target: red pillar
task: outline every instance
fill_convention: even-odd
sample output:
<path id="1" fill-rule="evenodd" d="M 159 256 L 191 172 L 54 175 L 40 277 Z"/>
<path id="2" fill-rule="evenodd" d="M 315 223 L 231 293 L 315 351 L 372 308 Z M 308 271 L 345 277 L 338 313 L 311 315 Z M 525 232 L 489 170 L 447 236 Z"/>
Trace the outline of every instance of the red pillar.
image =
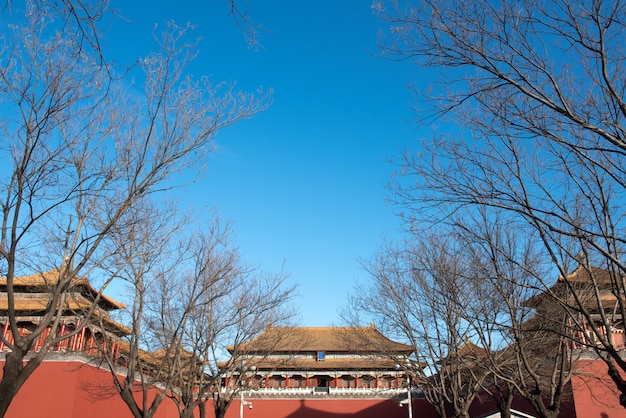
<path id="1" fill-rule="evenodd" d="M 84 326 L 81 331 L 79 340 L 78 347 L 77 346 L 78 351 L 82 351 L 84 350 L 85 338 L 86 329 Z"/>
<path id="2" fill-rule="evenodd" d="M 44 344 L 44 342 L 49 334 L 50 330 L 49 328 L 45 328 L 37 340 L 35 344 L 34 349 L 36 351 L 41 348 Z"/>
<path id="3" fill-rule="evenodd" d="M 60 341 L 58 345 L 58 350 L 63 350 L 61 349 L 66 348 L 69 342 L 68 339 L 64 339 Z M 60 331 L 58 333 L 59 336 L 62 336 L 66 334 L 66 325 L 64 321 L 61 325 Z"/>
<path id="4" fill-rule="evenodd" d="M 79 336 L 76 332 L 71 338 L 70 352 L 71 351 L 75 351 L 76 349 L 78 337 Z M 75 325 L 75 329 L 80 325 L 79 321 L 76 321 Z"/>
<path id="5" fill-rule="evenodd" d="M 7 322 L 6 320 L 3 330 L 2 338 L 6 338 L 7 331 L 9 326 L 9 321 L 7 317 Z M 0 351 L 4 349 L 4 344 L 1 340 L 0 343 Z"/>

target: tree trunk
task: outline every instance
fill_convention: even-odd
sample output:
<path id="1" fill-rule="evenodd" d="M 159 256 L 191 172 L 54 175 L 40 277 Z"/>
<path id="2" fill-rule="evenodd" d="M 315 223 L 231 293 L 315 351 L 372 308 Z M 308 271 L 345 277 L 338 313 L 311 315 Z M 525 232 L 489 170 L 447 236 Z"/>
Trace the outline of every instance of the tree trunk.
<path id="1" fill-rule="evenodd" d="M 457 418 L 470 418 L 469 412 L 465 409 L 461 408 L 453 408 L 455 409 L 454 413 L 454 417 Z"/>
<path id="2" fill-rule="evenodd" d="M 500 412 L 500 417 L 503 418 L 511 418 L 511 408 L 513 397 L 511 396 L 507 396 L 497 401 L 498 408 Z"/>
<path id="3" fill-rule="evenodd" d="M 5 359 L 5 364 L 3 370 L 3 375 L 0 381 L 0 417 L 4 417 L 12 401 L 24 383 L 42 361 L 44 355 L 37 355 L 29 360 L 28 362 L 24 363 L 24 358 L 28 352 L 28 348 L 24 349 L 19 349 L 19 344 L 15 344 L 14 350 L 6 354 Z"/>
<path id="4" fill-rule="evenodd" d="M 622 407 L 626 407 L 626 383 L 622 377 L 619 371 L 615 365 L 613 359 L 609 359 L 604 361 L 608 364 L 608 374 L 615 384 L 620 393 L 619 402 Z"/>
<path id="5" fill-rule="evenodd" d="M 216 405 L 214 409 L 215 413 L 215 418 L 224 418 L 225 416 L 226 409 L 224 408 L 220 405 Z"/>
<path id="6" fill-rule="evenodd" d="M 189 407 L 184 409 L 180 412 L 180 418 L 194 418 L 194 414 L 195 408 L 193 407 Z M 202 412 L 200 412 L 200 418 L 203 418 Z"/>
<path id="7" fill-rule="evenodd" d="M 130 411 L 135 418 L 151 418 L 144 415 L 144 411 L 141 410 L 137 404 L 133 395 L 132 387 L 126 384 L 125 383 L 122 390 L 119 392 L 122 398 L 129 408 Z"/>
<path id="8" fill-rule="evenodd" d="M 218 397 L 213 399 L 213 403 L 215 418 L 224 418 L 227 411 L 231 404 L 232 399 L 228 398 L 222 398 L 222 397 L 218 395 Z"/>
<path id="9" fill-rule="evenodd" d="M 526 398 L 537 413 L 539 414 L 540 418 L 557 418 L 559 414 L 559 407 L 554 408 L 550 408 L 545 406 L 542 399 L 541 394 L 538 395 L 534 395 Z"/>
<path id="10" fill-rule="evenodd" d="M 436 412 L 439 417 L 440 418 L 447 418 L 447 416 L 446 407 L 444 402 L 437 402 L 435 403 L 431 403 Z"/>

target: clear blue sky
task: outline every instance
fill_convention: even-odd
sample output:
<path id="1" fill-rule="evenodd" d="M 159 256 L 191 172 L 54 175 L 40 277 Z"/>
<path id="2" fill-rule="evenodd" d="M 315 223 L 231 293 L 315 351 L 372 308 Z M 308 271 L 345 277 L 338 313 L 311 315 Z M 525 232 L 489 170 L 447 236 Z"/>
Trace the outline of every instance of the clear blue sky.
<path id="1" fill-rule="evenodd" d="M 217 137 L 218 148 L 210 160 L 206 177 L 186 193 L 185 198 L 196 207 L 217 207 L 222 215 L 234 221 L 237 240 L 245 259 L 276 271 L 284 263 L 299 291 L 295 302 L 301 313 L 300 325 L 323 326 L 340 324 L 338 313 L 357 282 L 367 282 L 367 275 L 358 260 L 370 256 L 385 237 L 395 237 L 400 226 L 385 200 L 385 186 L 394 170 L 387 160 L 412 143 L 418 135 L 412 122 L 413 97 L 406 85 L 418 76 L 418 68 L 408 63 L 391 62 L 376 57 L 378 33 L 385 30 L 385 24 L 372 14 L 369 0 L 325 0 L 321 1 L 247 0 L 250 20 L 266 29 L 259 33 L 260 48 L 250 50 L 241 31 L 228 14 L 228 4 L 222 0 L 173 1 L 113 1 L 124 18 L 114 21 L 106 45 L 122 62 L 153 48 L 152 33 L 155 24 L 162 28 L 169 19 L 181 25 L 189 22 L 197 25 L 196 34 L 202 37 L 198 57 L 190 69 L 196 75 L 210 74 L 214 81 L 236 82 L 242 89 L 253 90 L 260 86 L 274 89 L 273 103 L 268 110 L 219 133 Z"/>

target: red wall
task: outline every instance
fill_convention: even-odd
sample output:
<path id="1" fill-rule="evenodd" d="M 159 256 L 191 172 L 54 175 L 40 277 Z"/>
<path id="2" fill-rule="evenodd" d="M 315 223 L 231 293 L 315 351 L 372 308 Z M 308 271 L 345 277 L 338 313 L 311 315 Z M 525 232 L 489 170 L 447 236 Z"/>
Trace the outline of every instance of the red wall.
<path id="1" fill-rule="evenodd" d="M 576 373 L 572 378 L 572 389 L 574 393 L 574 401 L 576 412 L 576 416 L 582 418 L 626 418 L 626 409 L 619 404 L 619 395 L 614 384 L 607 374 L 608 369 L 605 363 L 601 360 L 578 360 Z"/>
<path id="2" fill-rule="evenodd" d="M 116 391 L 112 384 L 112 377 L 110 372 L 77 362 L 59 362 L 45 361 L 31 376 L 20 390 L 7 411 L 6 418 L 82 418 L 87 417 L 91 418 L 132 417 L 128 408 Z M 171 400 L 166 398 L 156 414 L 156 418 L 178 418 L 179 414 L 176 407 Z M 5 363 L 0 362 L 0 367 Z"/>
<path id="3" fill-rule="evenodd" d="M 327 399 L 250 399 L 253 405 L 252 409 L 244 408 L 244 418 L 345 418 L 349 417 L 356 418 L 405 418 L 409 415 L 406 406 L 400 407 L 397 400 L 373 399 Z M 437 416 L 429 405 L 424 400 L 415 400 L 413 408 L 414 416 L 421 418 L 433 418 Z M 226 418 L 239 418 L 239 402 L 235 401 L 227 412 Z"/>
<path id="4" fill-rule="evenodd" d="M 6 418 L 89 418 L 131 417 L 128 407 L 114 390 L 109 372 L 78 362 L 67 362 L 45 361 L 34 373 L 22 388 L 8 410 Z M 244 408 L 244 418 L 348 418 L 404 418 L 409 415 L 406 406 L 400 407 L 397 400 L 327 398 L 303 399 L 249 399 L 253 404 L 253 409 Z M 606 366 L 602 361 L 582 360 L 578 364 L 578 372 L 572 379 L 575 411 L 564 408 L 562 416 L 584 418 L 626 418 L 626 410 L 618 404 L 619 397 L 611 381 L 606 374 Z M 425 418 L 435 417 L 434 410 L 423 400 L 414 400 L 413 410 L 416 417 Z M 157 418 L 178 418 L 178 412 L 173 402 L 166 398 L 156 414 Z M 227 418 L 237 418 L 239 414 L 239 402 L 235 400 L 227 413 Z M 494 407 L 486 405 L 474 405 L 473 413 L 483 410 L 479 415 Z M 212 407 L 208 405 L 208 418 L 212 418 Z"/>
<path id="5" fill-rule="evenodd" d="M 109 372 L 78 362 L 67 362 L 45 361 L 33 374 L 24 385 L 9 408 L 6 418 L 85 418 L 121 418 L 132 417 L 126 405 L 112 386 L 112 377 Z M 404 418 L 408 416 L 406 406 L 400 407 L 397 400 L 373 399 L 327 399 L 295 399 L 252 399 L 253 409 L 244 408 L 244 417 L 249 418 L 319 418 L 322 414 L 326 418 L 350 417 L 355 418 Z M 165 399 L 157 411 L 156 418 L 178 418 L 178 412 L 172 400 Z M 414 404 L 414 410 L 422 418 L 436 417 L 426 411 L 433 411 L 424 401 L 417 400 Z M 235 400 L 227 412 L 227 418 L 237 418 L 239 414 L 239 401 Z M 207 418 L 213 417 L 212 407 L 208 405 Z M 0 374 L 3 363 L 0 361 Z"/>

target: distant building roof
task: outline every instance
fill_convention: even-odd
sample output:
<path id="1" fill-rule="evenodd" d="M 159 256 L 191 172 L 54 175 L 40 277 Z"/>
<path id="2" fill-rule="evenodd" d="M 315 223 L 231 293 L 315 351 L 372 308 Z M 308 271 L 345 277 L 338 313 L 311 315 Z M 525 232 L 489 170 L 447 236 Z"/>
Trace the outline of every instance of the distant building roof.
<path id="1" fill-rule="evenodd" d="M 408 354 L 413 351 L 413 347 L 408 345 L 392 341 L 379 332 L 373 325 L 369 327 L 269 327 L 263 333 L 253 340 L 242 345 L 241 350 L 247 353 L 297 353 L 322 351 L 328 353 L 344 353 L 367 354 L 381 353 L 396 354 Z M 229 347 L 229 351 L 233 353 L 233 347 Z"/>
<path id="2" fill-rule="evenodd" d="M 315 360 L 317 359 L 290 357 L 284 359 L 274 358 L 261 358 L 248 360 L 248 363 L 255 366 L 259 371 L 268 370 L 295 371 L 317 372 L 328 371 L 365 371 L 398 370 L 397 366 L 398 362 L 390 358 L 373 357 L 353 358 L 327 358 L 323 361 Z"/>
<path id="3" fill-rule="evenodd" d="M 297 372 L 313 372 L 396 371 L 398 361 L 393 357 L 406 357 L 414 351 L 412 346 L 390 340 L 381 333 L 373 325 L 369 327 L 269 327 L 256 338 L 237 347 L 238 353 L 248 356 L 246 361 L 260 370 L 277 370 Z M 234 354 L 234 347 L 228 347 L 229 351 Z"/>
<path id="4" fill-rule="evenodd" d="M 443 363 L 457 362 L 458 361 L 466 363 L 475 361 L 482 360 L 488 357 L 488 352 L 483 348 L 478 346 L 471 342 L 472 341 L 467 340 L 464 344 L 455 351 L 450 352 L 446 357 Z"/>
<path id="5" fill-rule="evenodd" d="M 554 297 L 561 298 L 565 300 L 571 296 L 571 289 L 575 291 L 580 302 L 592 313 L 597 313 L 599 307 L 598 302 L 601 302 L 605 310 L 612 310 L 617 301 L 617 297 L 613 291 L 613 283 L 618 284 L 621 280 L 621 276 L 617 273 L 598 267 L 592 266 L 587 264 L 583 258 L 575 270 L 568 274 L 559 276 L 557 282 L 547 291 L 542 292 L 526 300 L 522 305 L 538 309 L 543 309 L 550 307 L 554 304 Z M 578 303 L 572 300 L 573 305 Z"/>
<path id="6" fill-rule="evenodd" d="M 575 270 L 563 277 L 562 275 L 558 277 L 558 282 L 564 282 L 567 278 L 567 281 L 578 284 L 590 284 L 595 281 L 598 285 L 609 285 L 616 279 L 615 274 L 608 270 L 590 265 L 585 265 L 584 262 L 579 264 Z"/>

